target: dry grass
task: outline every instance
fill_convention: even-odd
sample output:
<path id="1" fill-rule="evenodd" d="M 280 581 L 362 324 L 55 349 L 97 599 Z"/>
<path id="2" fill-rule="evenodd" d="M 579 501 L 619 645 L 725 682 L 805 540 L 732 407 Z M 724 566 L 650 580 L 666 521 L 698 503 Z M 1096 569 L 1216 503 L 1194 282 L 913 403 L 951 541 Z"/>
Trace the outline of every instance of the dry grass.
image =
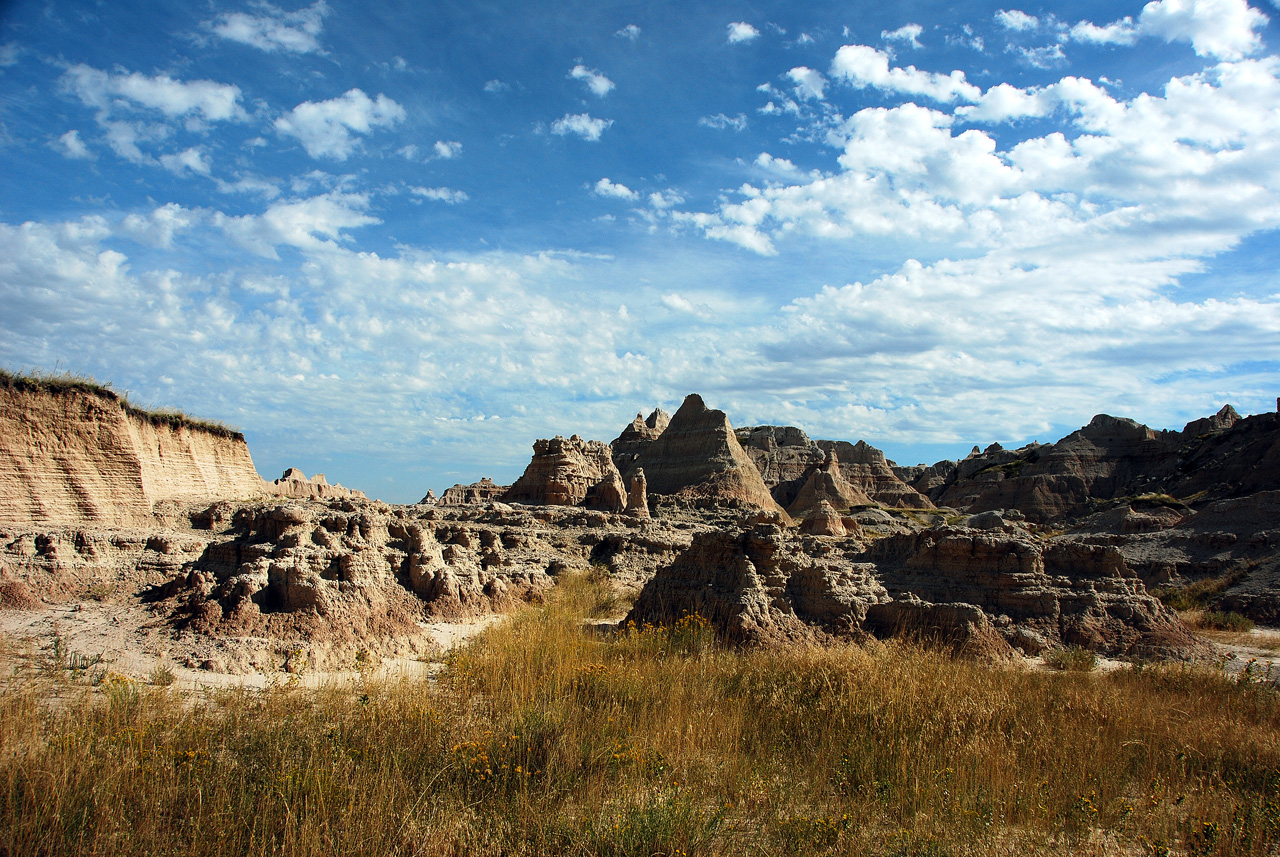
<path id="1" fill-rule="evenodd" d="M 994 669 L 901 642 L 858 648 L 733 651 L 719 647 L 699 619 L 605 639 L 582 625 L 608 595 L 599 585 L 581 579 L 561 586 L 549 604 L 522 612 L 449 661 L 438 682 L 362 684 L 319 691 L 223 692 L 192 701 L 168 690 L 108 680 L 98 690 L 79 689 L 38 677 L 7 686 L 0 696 L 0 854 L 465 854 L 542 855 L 810 854 L 891 855 L 1131 854 L 1264 855 L 1280 844 L 1280 699 L 1273 688 L 1178 666 L 1145 667 L 1103 675 Z"/>

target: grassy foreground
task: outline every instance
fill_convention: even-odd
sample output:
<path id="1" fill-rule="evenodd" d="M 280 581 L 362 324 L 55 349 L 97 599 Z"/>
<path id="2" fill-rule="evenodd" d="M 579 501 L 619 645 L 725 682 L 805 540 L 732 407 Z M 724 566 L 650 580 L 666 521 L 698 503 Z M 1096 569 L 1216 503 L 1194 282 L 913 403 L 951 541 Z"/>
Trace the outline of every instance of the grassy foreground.
<path id="1" fill-rule="evenodd" d="M 550 604 L 518 614 L 451 660 L 437 682 L 381 683 L 371 680 L 317 692 L 294 688 L 185 697 L 172 690 L 109 680 L 94 691 L 48 677 L 8 680 L 0 694 L 0 854 L 571 855 L 851 854 L 862 855 L 1166 854 L 1235 855 L 1273 853 L 1280 840 L 1280 696 L 1269 686 L 1169 665 L 1106 674 L 1033 672 L 983 667 L 900 641 L 863 648 L 731 652 L 718 646 L 696 616 L 671 629 L 644 630 L 612 639 L 595 636 L 580 623 L 608 599 L 604 591 L 581 579 L 560 586 Z"/>

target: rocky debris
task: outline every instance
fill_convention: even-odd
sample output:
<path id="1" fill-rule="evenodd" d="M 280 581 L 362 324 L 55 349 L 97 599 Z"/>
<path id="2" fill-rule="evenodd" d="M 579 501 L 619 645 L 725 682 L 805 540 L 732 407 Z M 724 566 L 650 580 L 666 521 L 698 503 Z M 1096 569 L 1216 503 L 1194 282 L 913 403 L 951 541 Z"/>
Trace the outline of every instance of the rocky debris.
<path id="1" fill-rule="evenodd" d="M 836 637 L 859 639 L 865 636 L 861 628 L 868 606 L 889 598 L 870 567 L 856 565 L 852 558 L 862 547 L 857 541 L 834 542 L 797 536 L 778 525 L 763 523 L 745 527 L 724 529 L 695 535 L 689 547 L 659 571 L 640 593 L 626 621 L 642 624 L 673 624 L 687 614 L 696 613 L 708 620 L 722 637 L 736 643 L 780 643 Z"/>
<path id="2" fill-rule="evenodd" d="M 812 538 L 767 524 L 719 530 L 695 536 L 688 550 L 658 572 L 641 593 L 628 620 L 638 624 L 672 622 L 687 612 L 700 612 L 725 638 L 740 642 L 775 642 L 827 635 L 856 638 L 867 633 L 881 637 L 904 632 L 934 637 L 959 650 L 984 656 L 1001 656 L 1016 647 L 1028 652 L 1075 643 L 1109 655 L 1183 657 L 1197 653 L 1197 643 L 1173 613 L 1150 594 L 1116 547 L 1078 543 L 1046 544 L 1020 532 L 942 527 L 885 537 L 867 545 L 855 538 Z"/>
<path id="3" fill-rule="evenodd" d="M 484 477 L 478 482 L 467 485 L 457 484 L 445 490 L 438 503 L 445 506 L 471 505 L 484 504 L 499 501 L 510 486 L 497 485 L 488 477 Z"/>
<path id="4" fill-rule="evenodd" d="M 213 639 L 255 637 L 346 645 L 416 633 L 416 622 L 427 618 L 450 619 L 487 614 L 540 595 L 564 572 L 585 573 L 601 565 L 621 589 L 635 589 L 686 546 L 699 527 L 570 507 L 452 506 L 420 507 L 347 500 L 273 502 L 220 502 L 209 507 L 191 506 L 167 528 L 106 531 L 64 529 L 0 532 L 0 607 L 19 608 L 88 599 L 143 603 L 177 632 Z"/>
<path id="5" fill-rule="evenodd" d="M 632 467 L 645 469 L 649 493 L 678 496 L 699 505 L 720 505 L 779 510 L 756 468 L 739 443 L 724 411 L 708 409 L 700 396 L 693 394 L 686 398 L 664 431 L 640 453 Z"/>
<path id="6" fill-rule="evenodd" d="M 670 416 L 660 408 L 656 408 L 644 419 L 639 412 L 635 418 L 610 445 L 615 465 L 620 473 L 626 473 L 647 447 L 663 433 L 670 423 Z"/>
<path id="7" fill-rule="evenodd" d="M 841 472 L 837 453 L 829 449 L 822 464 L 811 471 L 787 510 L 792 516 L 800 517 L 824 504 L 838 510 L 848 510 L 853 507 L 874 505 L 867 495 L 847 481 Z"/>
<path id="8" fill-rule="evenodd" d="M 647 519 L 651 517 L 648 507 L 647 494 L 647 482 L 643 468 L 637 468 L 632 472 L 627 500 L 627 512 L 635 517 Z"/>
<path id="9" fill-rule="evenodd" d="M 627 506 L 627 492 L 614 462 L 609 445 L 599 441 L 585 441 L 576 434 L 568 439 L 558 436 L 549 440 L 541 438 L 535 442 L 533 458 L 523 474 L 502 496 L 502 502 L 565 506 L 580 506 L 612 512 L 622 512 Z"/>
<path id="10" fill-rule="evenodd" d="M 840 473 L 849 484 L 860 491 L 872 501 L 887 507 L 917 509 L 932 508 L 934 503 L 898 478 L 882 451 L 860 440 L 855 445 L 844 441 L 829 441 L 819 440 L 816 445 L 825 453 L 833 453 L 838 457 Z"/>
<path id="11" fill-rule="evenodd" d="M 296 468 L 288 468 L 279 479 L 265 484 L 266 493 L 297 499 L 318 499 L 347 498 L 368 499 L 362 491 L 346 488 L 339 484 L 330 485 L 323 474 L 318 474 L 308 479 L 302 471 Z"/>
<path id="12" fill-rule="evenodd" d="M 0 526 L 129 526 L 151 522 L 155 505 L 168 501 L 223 498 L 244 499 L 263 493 L 263 481 L 256 472 L 243 434 L 205 427 L 179 417 L 149 415 L 131 408 L 110 392 L 75 388 L 47 389 L 15 382 L 0 384 Z"/>

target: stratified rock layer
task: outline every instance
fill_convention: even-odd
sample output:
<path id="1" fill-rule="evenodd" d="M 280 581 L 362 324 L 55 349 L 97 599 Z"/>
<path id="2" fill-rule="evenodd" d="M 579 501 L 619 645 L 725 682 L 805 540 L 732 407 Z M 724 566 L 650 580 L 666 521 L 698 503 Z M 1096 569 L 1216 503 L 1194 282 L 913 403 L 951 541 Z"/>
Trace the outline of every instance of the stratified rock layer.
<path id="1" fill-rule="evenodd" d="M 255 469 L 243 435 L 231 432 L 214 432 L 179 420 L 153 419 L 126 408 L 115 396 L 78 389 L 50 390 L 0 385 L 0 523 L 27 525 L 72 525 L 90 523 L 112 527 L 148 522 L 157 502 L 221 498 L 238 499 L 264 493 L 264 484 Z"/>

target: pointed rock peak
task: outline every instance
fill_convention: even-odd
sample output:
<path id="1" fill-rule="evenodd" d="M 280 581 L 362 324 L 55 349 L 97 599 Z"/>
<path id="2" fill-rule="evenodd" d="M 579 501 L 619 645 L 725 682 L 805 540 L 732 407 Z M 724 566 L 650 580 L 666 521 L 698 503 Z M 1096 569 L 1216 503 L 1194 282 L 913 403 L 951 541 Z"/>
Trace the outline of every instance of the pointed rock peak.
<path id="1" fill-rule="evenodd" d="M 700 395 L 695 393 L 692 393 L 686 396 L 680 408 L 678 409 L 674 418 L 678 420 L 683 415 L 687 416 L 704 413 L 710 410 Z"/>
<path id="2" fill-rule="evenodd" d="M 981 455 L 981 451 L 979 445 L 974 445 L 970 453 L 969 454 L 968 458 L 972 458 L 976 456 Z"/>
<path id="3" fill-rule="evenodd" d="M 985 454 L 992 454 L 1000 452 L 1004 450 L 1003 446 L 997 442 L 992 442 L 985 451 Z"/>
<path id="4" fill-rule="evenodd" d="M 655 408 L 651 414 L 642 423 L 650 429 L 655 429 L 659 432 L 663 431 L 669 425 L 671 418 L 662 408 Z M 637 414 L 638 420 L 641 414 Z"/>
<path id="5" fill-rule="evenodd" d="M 1224 431 L 1234 426 L 1242 418 L 1231 405 L 1227 403 L 1215 415 L 1195 420 L 1188 423 L 1183 430 L 1183 434 L 1192 437 Z"/>
<path id="6" fill-rule="evenodd" d="M 838 457 L 834 448 L 826 450 L 826 456 L 821 467 L 822 470 L 829 473 L 838 473 L 839 463 Z"/>

